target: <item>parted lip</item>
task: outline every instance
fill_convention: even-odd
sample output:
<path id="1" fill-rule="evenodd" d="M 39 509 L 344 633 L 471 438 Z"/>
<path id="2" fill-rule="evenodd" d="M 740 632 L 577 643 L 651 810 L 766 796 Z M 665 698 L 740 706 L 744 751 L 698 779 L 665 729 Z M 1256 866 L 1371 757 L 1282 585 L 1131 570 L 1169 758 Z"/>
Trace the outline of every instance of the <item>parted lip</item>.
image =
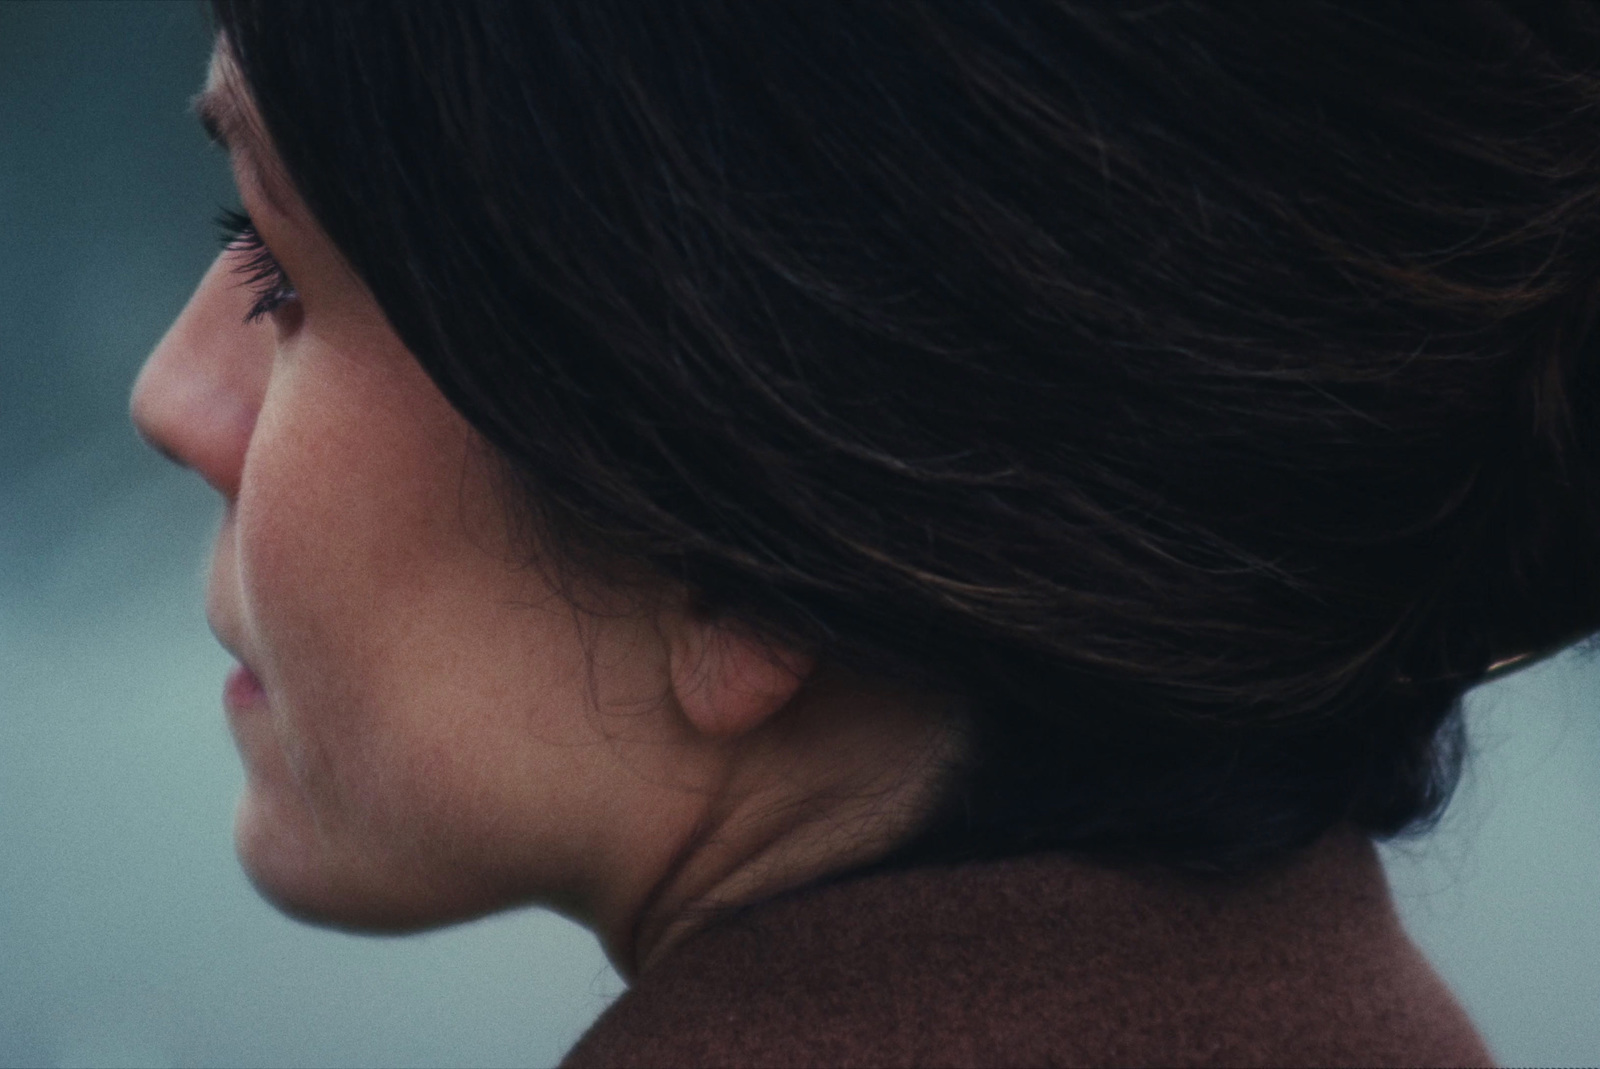
<path id="1" fill-rule="evenodd" d="M 223 649 L 232 656 L 238 666 L 247 672 L 253 677 L 259 679 L 248 659 L 241 655 L 236 648 L 227 641 L 218 636 L 218 640 Z M 212 634 L 216 634 L 215 628 Z"/>
<path id="2" fill-rule="evenodd" d="M 208 616 L 208 623 L 219 644 L 235 659 L 235 667 L 228 672 L 222 688 L 222 702 L 231 723 L 251 710 L 262 707 L 266 699 L 266 693 L 258 675 L 247 658 L 241 652 L 238 643 L 231 638 L 227 630 L 217 621 Z"/>
<path id="3" fill-rule="evenodd" d="M 242 648 L 242 644 L 234 637 L 233 630 L 215 605 L 213 599 L 208 595 L 206 616 L 208 628 L 217 642 L 236 662 L 254 675 L 255 670 Z"/>
<path id="4" fill-rule="evenodd" d="M 208 628 L 218 644 L 242 666 L 254 674 L 255 670 L 240 635 L 235 604 L 228 596 L 232 570 L 224 556 L 232 548 L 228 545 L 229 529 L 232 521 L 231 508 L 223 516 L 222 526 L 211 548 L 208 564 L 204 597 L 204 611 Z"/>

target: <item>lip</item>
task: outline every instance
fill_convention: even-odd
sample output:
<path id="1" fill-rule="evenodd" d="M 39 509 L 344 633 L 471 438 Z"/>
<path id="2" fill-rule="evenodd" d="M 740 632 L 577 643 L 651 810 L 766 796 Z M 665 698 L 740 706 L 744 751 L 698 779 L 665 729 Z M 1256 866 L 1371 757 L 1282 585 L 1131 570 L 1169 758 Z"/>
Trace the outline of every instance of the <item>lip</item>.
<path id="1" fill-rule="evenodd" d="M 224 686 L 223 703 L 229 714 L 236 715 L 264 707 L 266 703 L 266 692 L 258 677 L 248 667 L 241 663 L 236 665 L 228 675 Z"/>
<path id="2" fill-rule="evenodd" d="M 232 715 L 263 707 L 267 700 L 264 686 L 228 634 L 212 612 L 208 611 L 208 623 L 214 636 L 222 647 L 235 658 L 236 664 L 226 677 L 223 689 L 223 703 L 226 710 Z"/>
<path id="3" fill-rule="evenodd" d="M 262 708 L 268 703 L 265 687 L 250 665 L 235 637 L 235 629 L 230 626 L 232 618 L 218 596 L 220 587 L 214 580 L 208 583 L 206 601 L 206 619 L 210 630 L 221 647 L 235 659 L 235 664 L 226 677 L 222 697 L 224 709 L 231 717 Z M 213 569 L 217 563 L 214 555 Z"/>

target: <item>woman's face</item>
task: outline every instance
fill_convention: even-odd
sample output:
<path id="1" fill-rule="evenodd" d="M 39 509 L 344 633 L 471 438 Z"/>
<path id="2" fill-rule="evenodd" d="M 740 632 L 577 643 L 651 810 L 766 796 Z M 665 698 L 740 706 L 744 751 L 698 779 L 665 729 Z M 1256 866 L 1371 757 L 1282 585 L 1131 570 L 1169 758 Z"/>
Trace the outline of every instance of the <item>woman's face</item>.
<path id="1" fill-rule="evenodd" d="M 509 538 L 499 495 L 473 435 L 400 343 L 373 300 L 276 174 L 267 145 L 250 134 L 248 101 L 217 64 L 203 105 L 228 141 L 245 211 L 295 289 L 276 293 L 277 307 L 253 323 L 244 321 L 258 297 L 238 272 L 251 253 L 232 249 L 219 257 L 144 368 L 132 399 L 136 423 L 152 443 L 201 474 L 223 497 L 224 513 L 211 564 L 206 610 L 213 630 L 244 667 L 228 681 L 225 704 L 247 775 L 235 830 L 244 865 L 265 893 L 292 912 L 340 925 L 401 927 L 455 920 L 533 896 L 581 914 L 598 892 L 587 884 L 621 851 L 650 851 L 650 824 L 675 818 L 655 770 L 678 739 L 671 717 L 614 715 L 658 708 L 669 688 L 658 629 L 640 614 L 580 615 Z"/>

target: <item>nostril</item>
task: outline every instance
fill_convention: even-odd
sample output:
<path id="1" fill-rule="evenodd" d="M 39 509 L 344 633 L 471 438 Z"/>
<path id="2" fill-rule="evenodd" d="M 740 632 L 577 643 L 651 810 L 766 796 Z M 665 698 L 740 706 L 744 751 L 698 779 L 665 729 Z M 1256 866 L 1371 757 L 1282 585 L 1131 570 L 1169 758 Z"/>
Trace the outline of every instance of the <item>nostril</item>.
<path id="1" fill-rule="evenodd" d="M 228 383 L 217 367 L 156 357 L 135 390 L 131 405 L 132 424 L 142 440 L 155 452 L 180 467 L 194 472 L 226 498 L 235 495 L 253 428 L 257 408 Z"/>
<path id="2" fill-rule="evenodd" d="M 136 429 L 144 443 L 166 460 L 180 467 L 187 467 L 188 465 L 180 455 L 162 442 L 148 435 L 136 425 Z"/>

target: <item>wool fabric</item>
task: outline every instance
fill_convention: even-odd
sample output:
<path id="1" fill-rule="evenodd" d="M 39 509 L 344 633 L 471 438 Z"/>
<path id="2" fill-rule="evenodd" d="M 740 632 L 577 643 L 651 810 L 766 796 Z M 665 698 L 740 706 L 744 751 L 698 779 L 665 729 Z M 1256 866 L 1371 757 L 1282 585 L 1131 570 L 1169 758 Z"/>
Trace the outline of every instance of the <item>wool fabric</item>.
<path id="1" fill-rule="evenodd" d="M 1339 831 L 1283 866 L 1242 878 L 1204 878 L 1092 864 L 1061 855 L 1037 855 L 985 863 L 881 872 L 805 888 L 713 920 L 655 962 L 585 1035 L 562 1063 L 570 1069 L 605 1066 L 1180 1066 L 1487 1065 L 1491 1055 L 1459 1004 L 1402 929 L 1374 846 L 1360 835 Z"/>

